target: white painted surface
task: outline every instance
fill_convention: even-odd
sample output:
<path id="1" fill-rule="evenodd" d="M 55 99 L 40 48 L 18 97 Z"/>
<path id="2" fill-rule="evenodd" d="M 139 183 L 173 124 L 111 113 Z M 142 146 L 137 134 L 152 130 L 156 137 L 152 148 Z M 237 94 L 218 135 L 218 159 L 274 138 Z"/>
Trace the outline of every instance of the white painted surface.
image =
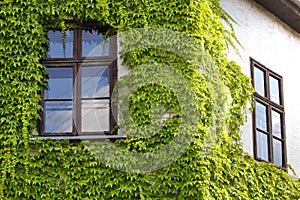
<path id="1" fill-rule="evenodd" d="M 224 9 L 235 19 L 236 23 L 234 26 L 236 34 L 242 46 L 238 46 L 240 57 L 231 49 L 229 53 L 229 59 L 237 62 L 242 67 L 243 71 L 246 75 L 250 76 L 250 65 L 249 56 L 275 72 L 283 76 L 284 104 L 285 108 L 287 147 L 287 161 L 295 170 L 300 177 L 300 34 L 295 31 L 282 22 L 277 18 L 252 0 L 222 0 L 221 4 Z M 249 112 L 247 124 L 242 129 L 242 141 L 244 144 L 244 150 L 253 156 L 253 146 L 251 116 Z"/>

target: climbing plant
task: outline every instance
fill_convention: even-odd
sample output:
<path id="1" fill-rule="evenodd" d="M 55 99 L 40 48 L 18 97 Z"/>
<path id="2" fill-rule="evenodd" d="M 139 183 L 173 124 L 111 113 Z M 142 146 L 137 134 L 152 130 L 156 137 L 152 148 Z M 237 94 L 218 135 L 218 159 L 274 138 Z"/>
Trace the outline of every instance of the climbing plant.
<path id="1" fill-rule="evenodd" d="M 226 47 L 235 43 L 234 31 L 225 29 L 220 19 L 222 19 L 232 27 L 232 19 L 220 6 L 219 0 L 179 0 L 173 1 L 157 0 L 68 0 L 64 1 L 54 0 L 43 1 L 35 0 L 1 0 L 0 5 L 0 165 L 0 193 L 2 199 L 218 199 L 300 199 L 299 181 L 294 181 L 283 171 L 271 164 L 255 162 L 252 158 L 242 152 L 239 129 L 245 119 L 246 106 L 253 91 L 249 78 L 242 74 L 240 67 L 233 62 L 226 61 Z M 161 168 L 148 172 L 135 170 L 129 171 L 115 169 L 113 165 L 101 162 L 93 152 L 99 151 L 99 144 L 74 143 L 67 140 L 30 140 L 37 132 L 36 127 L 42 108 L 39 103 L 41 99 L 41 92 L 47 87 L 46 68 L 40 63 L 46 56 L 48 42 L 45 36 L 49 28 L 58 27 L 65 30 L 67 25 L 63 20 L 71 20 L 79 23 L 89 21 L 98 21 L 109 27 L 109 33 L 122 32 L 139 28 L 161 28 L 184 34 L 192 38 L 199 47 L 195 52 L 209 57 L 205 64 L 211 64 L 214 73 L 201 73 L 198 65 L 171 51 L 159 48 L 138 48 L 122 53 L 123 65 L 138 73 L 142 65 L 151 63 L 154 67 L 159 67 L 163 64 L 171 67 L 189 83 L 196 99 L 196 115 L 197 123 L 180 133 L 193 136 L 190 144 L 178 159 Z M 130 130 L 127 138 L 114 142 L 120 149 L 137 153 L 155 152 L 174 139 L 183 119 L 181 113 L 185 107 L 180 107 L 176 94 L 163 85 L 152 83 L 141 85 L 130 96 L 129 110 L 133 122 L 141 126 L 148 125 L 152 110 L 159 102 L 165 110 L 172 110 L 174 117 L 166 120 L 160 132 L 149 138 L 134 137 L 135 132 Z M 218 107 L 224 99 L 216 99 L 210 89 L 214 82 L 220 86 L 214 91 L 228 98 L 226 115 L 217 115 L 214 109 L 221 111 L 224 107 Z M 212 133 L 216 133 L 218 138 L 209 149 L 203 148 L 205 138 Z M 130 49 L 134 41 L 130 40 L 121 44 L 122 49 Z M 120 154 L 117 161 L 127 163 Z M 214 130 L 209 127 L 212 123 L 216 125 Z M 182 42 L 174 40 L 170 45 Z M 204 65 L 204 71 L 209 67 Z M 124 78 L 125 83 L 131 84 Z M 148 164 L 143 161 L 140 165 Z"/>

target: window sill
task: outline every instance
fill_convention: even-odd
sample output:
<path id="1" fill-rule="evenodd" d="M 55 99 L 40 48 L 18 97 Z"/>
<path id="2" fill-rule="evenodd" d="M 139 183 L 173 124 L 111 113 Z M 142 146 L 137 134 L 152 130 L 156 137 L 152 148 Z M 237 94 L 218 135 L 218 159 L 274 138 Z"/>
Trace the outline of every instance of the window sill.
<path id="1" fill-rule="evenodd" d="M 76 136 L 43 136 L 31 137 L 30 140 L 43 140 L 47 139 L 56 140 L 90 140 L 113 139 L 125 139 L 126 137 L 126 135 L 80 135 Z"/>

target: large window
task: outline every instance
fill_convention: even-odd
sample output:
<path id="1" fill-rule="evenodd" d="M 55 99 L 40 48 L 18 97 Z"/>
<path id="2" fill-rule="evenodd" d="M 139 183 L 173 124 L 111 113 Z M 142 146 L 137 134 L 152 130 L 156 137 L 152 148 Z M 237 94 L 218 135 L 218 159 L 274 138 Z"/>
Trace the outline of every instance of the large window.
<path id="1" fill-rule="evenodd" d="M 268 162 L 272 162 L 279 167 L 284 168 L 286 167 L 286 143 L 285 134 L 284 111 L 283 96 L 282 77 L 268 69 L 251 58 L 251 68 L 252 80 L 256 91 L 254 95 L 255 99 L 255 109 L 253 113 L 253 121 L 254 143 L 254 153 L 255 159 Z"/>
<path id="2" fill-rule="evenodd" d="M 63 34 L 61 30 L 48 30 L 49 45 L 47 59 L 42 62 L 47 68 L 48 76 L 48 88 L 44 91 L 43 96 L 42 105 L 44 108 L 40 125 L 40 136 L 100 135 L 111 133 L 113 128 L 116 124 L 111 112 L 111 95 L 114 83 L 117 76 L 116 55 L 116 43 L 111 36 L 105 39 L 103 31 L 106 31 L 95 23 L 90 23 L 83 26 L 78 26 L 74 24 L 75 28 L 66 30 Z"/>

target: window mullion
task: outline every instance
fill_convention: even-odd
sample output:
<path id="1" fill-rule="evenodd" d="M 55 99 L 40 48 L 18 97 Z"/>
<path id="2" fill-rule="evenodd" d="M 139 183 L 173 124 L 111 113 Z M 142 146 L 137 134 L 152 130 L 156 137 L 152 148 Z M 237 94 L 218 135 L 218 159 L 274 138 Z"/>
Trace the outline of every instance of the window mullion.
<path id="1" fill-rule="evenodd" d="M 77 44 L 76 42 L 77 47 L 76 45 L 77 51 L 77 57 L 78 61 L 80 59 L 82 59 L 82 28 L 78 28 L 77 31 Z"/>
<path id="2" fill-rule="evenodd" d="M 80 86 L 81 84 L 81 73 L 80 66 L 78 63 L 74 65 L 74 76 L 73 89 L 74 97 L 73 95 L 74 109 L 73 117 L 74 125 L 74 130 L 76 134 L 79 134 L 81 129 L 81 123 L 80 119 L 81 111 L 80 107 L 81 103 L 80 104 L 81 98 L 80 100 L 81 94 Z"/>
<path id="3" fill-rule="evenodd" d="M 115 59 L 110 65 L 110 92 L 109 90 L 110 96 L 109 94 L 110 98 L 109 104 L 110 108 L 109 115 L 110 115 L 109 119 L 110 123 L 110 130 L 113 130 L 116 124 L 117 119 L 117 115 L 113 115 L 115 114 L 112 112 L 117 112 L 117 106 L 113 104 L 112 103 L 112 99 L 111 99 L 113 95 L 113 91 L 115 80 L 117 80 L 117 62 Z"/>
<path id="4" fill-rule="evenodd" d="M 270 74 L 269 71 L 265 71 L 265 76 L 266 74 L 265 81 L 266 86 L 264 87 L 266 87 L 265 90 L 266 94 L 266 98 L 270 101 L 271 101 L 270 94 L 270 85 L 269 80 L 270 82 L 269 78 Z"/>
<path id="5" fill-rule="evenodd" d="M 41 135 L 45 135 L 45 124 L 44 126 L 45 122 L 45 109 L 43 109 L 41 112 L 41 119 L 38 124 L 39 126 L 39 128 Z M 41 96 L 42 94 L 41 105 L 42 107 L 45 108 L 45 99 L 44 94 L 45 96 L 45 92 L 44 89 L 42 93 Z"/>
<path id="6" fill-rule="evenodd" d="M 267 110 L 267 117 L 268 135 L 268 141 L 269 157 L 269 161 L 272 162 L 273 162 L 273 144 L 272 127 L 272 120 L 271 113 L 272 107 L 270 105 L 271 100 L 270 97 L 270 87 L 269 78 L 270 74 L 268 70 L 266 70 L 265 73 L 265 94 L 268 101 Z"/>
<path id="7" fill-rule="evenodd" d="M 269 136 L 268 146 L 269 150 L 269 158 L 270 162 L 274 163 L 273 152 L 273 136 L 272 132 L 273 134 L 272 125 L 272 116 L 271 114 L 272 108 L 269 104 L 268 106 L 267 117 L 268 130 Z M 269 93 L 270 91 L 268 90 L 267 92 Z"/>

